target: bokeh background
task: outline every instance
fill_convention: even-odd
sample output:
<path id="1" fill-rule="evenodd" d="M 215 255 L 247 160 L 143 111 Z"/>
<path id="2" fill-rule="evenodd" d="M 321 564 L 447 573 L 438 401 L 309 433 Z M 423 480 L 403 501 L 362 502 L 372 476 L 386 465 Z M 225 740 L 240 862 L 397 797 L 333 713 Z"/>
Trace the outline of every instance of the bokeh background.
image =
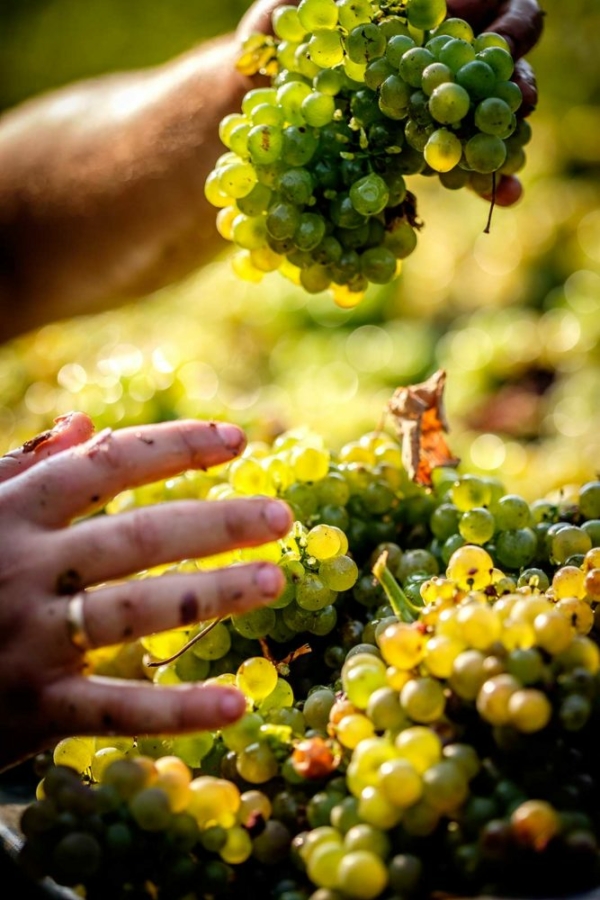
<path id="1" fill-rule="evenodd" d="M 0 452 L 16 445 L 49 425 L 57 414 L 76 408 L 90 412 L 99 428 L 189 416 L 229 418 L 245 427 L 251 439 L 270 439 L 284 428 L 313 427 L 333 449 L 380 424 L 385 404 L 396 386 L 418 382 L 442 365 L 448 372 L 446 400 L 452 450 L 462 458 L 461 470 L 500 475 L 508 489 L 533 498 L 597 476 L 600 470 L 600 6 L 597 0 L 541 0 L 547 17 L 544 37 L 529 57 L 537 73 L 540 105 L 531 118 L 533 135 L 523 176 L 525 195 L 515 207 L 495 211 L 490 235 L 483 233 L 488 213 L 485 203 L 467 191 L 450 192 L 420 175 L 411 180 L 424 224 L 418 247 L 393 285 L 370 289 L 364 302 L 352 312 L 337 309 L 328 295 L 308 296 L 274 273 L 255 286 L 235 281 L 224 245 L 222 257 L 186 281 L 114 312 L 52 324 L 0 348 Z M 239 0 L 0 0 L 0 109 L 10 108 L 28 97 L 83 77 L 160 63 L 204 39 L 232 29 L 250 3 Z"/>

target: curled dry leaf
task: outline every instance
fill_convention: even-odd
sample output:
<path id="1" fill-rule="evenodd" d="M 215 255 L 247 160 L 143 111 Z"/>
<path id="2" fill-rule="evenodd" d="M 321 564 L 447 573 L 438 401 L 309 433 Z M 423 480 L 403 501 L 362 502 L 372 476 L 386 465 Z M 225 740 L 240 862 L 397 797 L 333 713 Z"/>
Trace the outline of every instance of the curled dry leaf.
<path id="1" fill-rule="evenodd" d="M 446 372 L 440 369 L 424 382 L 415 385 L 398 387 L 387 404 L 386 411 L 392 415 L 394 426 L 402 443 L 403 463 L 410 478 L 417 483 L 431 488 L 433 469 L 440 466 L 457 466 L 460 460 L 452 454 L 446 441 L 445 434 L 449 430 L 443 403 L 443 395 L 446 379 Z"/>

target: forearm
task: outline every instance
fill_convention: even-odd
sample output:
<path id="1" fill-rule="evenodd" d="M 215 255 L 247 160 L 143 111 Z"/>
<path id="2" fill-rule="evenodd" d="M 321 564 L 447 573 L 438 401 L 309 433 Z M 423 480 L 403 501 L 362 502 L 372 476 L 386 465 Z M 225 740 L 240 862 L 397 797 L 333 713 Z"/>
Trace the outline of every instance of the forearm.
<path id="1" fill-rule="evenodd" d="M 219 249 L 214 214 L 204 197 L 204 182 L 222 148 L 218 136 L 218 123 L 225 113 L 236 109 L 249 83 L 234 71 L 238 43 L 228 36 L 161 67 L 143 72 L 125 73 L 86 82 L 35 100 L 4 116 L 0 129 L 0 339 L 5 340 L 52 319 L 101 310 L 147 294 L 193 271 Z"/>

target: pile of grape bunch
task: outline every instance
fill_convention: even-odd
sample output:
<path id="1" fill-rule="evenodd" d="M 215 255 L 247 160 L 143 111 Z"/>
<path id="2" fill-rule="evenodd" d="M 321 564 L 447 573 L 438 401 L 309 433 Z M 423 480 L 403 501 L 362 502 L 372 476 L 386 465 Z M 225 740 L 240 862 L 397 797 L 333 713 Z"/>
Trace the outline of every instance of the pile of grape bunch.
<path id="1" fill-rule="evenodd" d="M 431 487 L 421 487 L 407 476 L 399 443 L 384 432 L 369 433 L 331 453 L 317 434 L 289 431 L 268 444 L 250 444 L 240 459 L 208 472 L 196 472 L 120 495 L 107 512 L 178 496 L 196 496 L 219 502 L 226 497 L 261 493 L 286 497 L 297 517 L 290 534 L 280 542 L 231 554 L 231 564 L 258 556 L 280 560 L 288 586 L 269 608 L 90 654 L 90 665 L 98 674 L 148 678 L 170 684 L 202 680 L 236 685 L 248 698 L 245 716 L 223 730 L 176 736 L 70 737 L 58 743 L 40 776 L 37 799 L 23 811 L 21 860 L 27 871 L 76 888 L 86 899 L 241 900 L 250 891 L 269 900 L 423 900 L 435 895 L 564 896 L 595 887 L 600 881 L 600 783 L 597 763 L 600 716 L 600 480 L 531 502 L 505 490 L 499 480 L 440 467 L 433 470 Z M 216 560 L 186 560 L 181 568 L 216 564 Z"/>
<path id="2" fill-rule="evenodd" d="M 259 281 L 265 272 L 279 270 L 312 294 L 329 288 L 340 307 L 352 307 L 360 301 L 369 283 L 386 284 L 399 272 L 400 261 L 415 249 L 419 224 L 415 195 L 407 190 L 405 175 L 436 175 L 449 190 L 469 186 L 484 196 L 494 196 L 497 177 L 517 172 L 525 164 L 524 146 L 530 138 L 530 124 L 516 116 L 522 101 L 521 90 L 511 78 L 515 66 L 506 40 L 492 31 L 477 36 L 463 19 L 447 18 L 445 0 L 302 0 L 298 7 L 282 6 L 273 13 L 274 38 L 251 37 L 243 61 L 248 73 L 261 66 L 271 75 L 271 86 L 248 91 L 242 102 L 241 112 L 228 115 L 220 124 L 220 138 L 227 149 L 206 181 L 206 197 L 219 211 L 216 224 L 221 235 L 235 244 L 234 269 L 243 278 Z"/>

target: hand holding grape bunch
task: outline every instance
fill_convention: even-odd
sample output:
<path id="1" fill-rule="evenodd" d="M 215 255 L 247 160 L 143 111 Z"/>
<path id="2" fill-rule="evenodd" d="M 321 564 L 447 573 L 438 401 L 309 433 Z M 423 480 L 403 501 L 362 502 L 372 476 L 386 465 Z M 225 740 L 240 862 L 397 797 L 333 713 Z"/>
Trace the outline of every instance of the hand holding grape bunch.
<path id="1" fill-rule="evenodd" d="M 436 175 L 449 190 L 467 186 L 503 205 L 516 201 L 521 189 L 515 174 L 523 166 L 530 129 L 523 116 L 535 101 L 534 83 L 522 63 L 516 79 L 514 56 L 523 53 L 539 33 L 542 21 L 535 4 L 525 3 L 528 27 L 507 40 L 499 30 L 476 34 L 466 18 L 448 17 L 445 0 L 408 0 L 404 3 L 303 0 L 298 7 L 265 5 L 241 26 L 241 36 L 264 23 L 269 9 L 275 38 L 249 36 L 238 66 L 246 75 L 258 70 L 270 76 L 270 85 L 247 91 L 239 113 L 228 114 L 220 124 L 220 136 L 226 150 L 205 183 L 207 199 L 220 210 L 216 224 L 222 236 L 236 244 L 235 272 L 249 280 L 259 281 L 266 272 L 278 269 L 311 293 L 331 288 L 336 303 L 347 308 L 357 304 L 369 283 L 386 284 L 398 273 L 399 262 L 415 249 L 419 224 L 414 193 L 407 190 L 406 177 L 417 174 Z M 505 30 L 520 19 L 515 5 L 498 4 L 498 27 Z M 472 14 L 473 4 L 458 4 Z"/>

